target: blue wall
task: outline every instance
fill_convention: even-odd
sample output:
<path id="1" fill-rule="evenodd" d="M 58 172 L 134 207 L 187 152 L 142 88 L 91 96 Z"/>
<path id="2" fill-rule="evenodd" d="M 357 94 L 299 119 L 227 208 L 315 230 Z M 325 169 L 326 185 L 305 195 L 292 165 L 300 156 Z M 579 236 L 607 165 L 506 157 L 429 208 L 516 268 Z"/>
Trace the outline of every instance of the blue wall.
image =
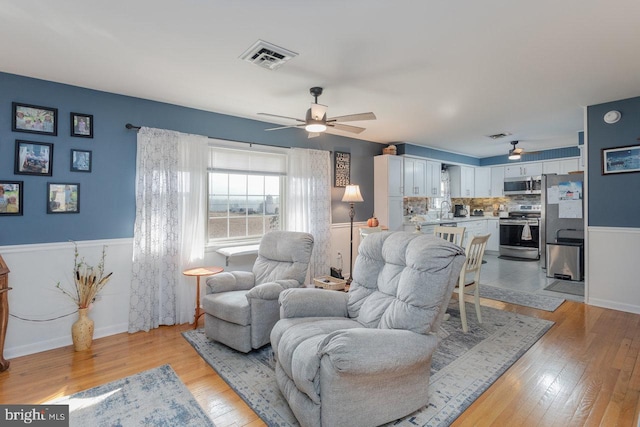
<path id="1" fill-rule="evenodd" d="M 284 147 L 298 147 L 351 152 L 351 182 L 360 185 L 365 202 L 357 206 L 355 221 L 364 221 L 373 212 L 373 156 L 381 153 L 383 145 L 327 134 L 308 140 L 305 130 L 293 129 L 271 132 L 264 131 L 270 124 L 163 103 L 87 89 L 8 74 L 0 72 L 0 180 L 24 181 L 23 216 L 0 216 L 0 246 L 7 245 L 132 237 L 135 212 L 134 184 L 135 178 L 136 132 L 125 129 L 125 123 L 173 130 L 245 142 L 252 142 Z M 58 109 L 58 136 L 55 137 L 11 131 L 11 102 L 39 105 Z M 52 177 L 14 174 L 15 139 L 54 144 L 52 170 Z M 80 214 L 46 214 L 46 186 L 47 182 L 80 183 Z M 90 114 L 94 115 L 94 139 L 70 137 L 70 112 Z M 72 148 L 93 151 L 92 173 L 70 172 L 70 152 Z M 332 192 L 332 208 L 333 222 L 348 222 L 348 206 L 340 201 L 345 189 L 333 187 Z"/>
<path id="2" fill-rule="evenodd" d="M 509 160 L 507 154 L 480 159 L 480 166 L 489 166 L 505 164 L 515 164 L 524 162 L 541 161 L 580 156 L 580 151 L 577 145 L 574 147 L 568 147 L 546 150 L 534 153 L 523 155 L 520 160 Z M 578 134 L 577 143 L 579 140 L 579 136 Z M 505 151 L 509 151 L 505 147 Z"/>
<path id="3" fill-rule="evenodd" d="M 602 149 L 640 144 L 640 97 L 639 97 L 587 107 L 588 123 L 587 133 L 588 143 L 588 163 L 587 168 L 588 174 L 589 226 L 630 227 L 640 227 L 640 173 L 629 173 L 602 175 Z M 623 114 L 619 122 L 612 124 L 604 123 L 603 117 L 609 110 L 617 110 Z"/>

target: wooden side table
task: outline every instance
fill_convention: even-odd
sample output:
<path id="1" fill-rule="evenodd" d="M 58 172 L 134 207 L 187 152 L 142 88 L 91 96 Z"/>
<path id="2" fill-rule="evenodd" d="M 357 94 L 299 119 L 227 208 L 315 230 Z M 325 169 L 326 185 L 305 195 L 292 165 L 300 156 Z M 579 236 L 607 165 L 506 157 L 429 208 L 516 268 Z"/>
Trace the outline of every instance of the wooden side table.
<path id="1" fill-rule="evenodd" d="M 225 270 L 223 269 L 225 268 L 213 266 L 215 267 L 201 267 L 189 269 L 183 271 L 183 275 L 188 276 L 196 276 L 197 289 L 196 298 L 196 306 L 194 322 L 194 329 L 198 328 L 197 327 L 198 320 L 205 312 L 201 309 L 200 302 L 200 277 L 205 276 L 209 276 L 217 274 Z"/>

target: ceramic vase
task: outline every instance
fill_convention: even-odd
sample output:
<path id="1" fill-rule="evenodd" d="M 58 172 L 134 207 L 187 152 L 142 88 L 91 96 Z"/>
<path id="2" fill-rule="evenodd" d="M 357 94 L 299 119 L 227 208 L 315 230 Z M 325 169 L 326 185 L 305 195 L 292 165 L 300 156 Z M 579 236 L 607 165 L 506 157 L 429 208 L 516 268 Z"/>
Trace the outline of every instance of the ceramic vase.
<path id="1" fill-rule="evenodd" d="M 94 322 L 88 315 L 88 309 L 85 308 L 78 311 L 79 316 L 72 326 L 72 338 L 75 350 L 76 351 L 81 351 L 89 349 L 91 347 L 94 330 Z"/>

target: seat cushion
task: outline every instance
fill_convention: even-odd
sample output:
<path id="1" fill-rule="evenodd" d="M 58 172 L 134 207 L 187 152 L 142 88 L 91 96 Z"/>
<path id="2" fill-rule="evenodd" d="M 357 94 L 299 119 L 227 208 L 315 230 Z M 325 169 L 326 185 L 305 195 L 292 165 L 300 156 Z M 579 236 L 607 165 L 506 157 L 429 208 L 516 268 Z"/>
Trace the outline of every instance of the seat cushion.
<path id="1" fill-rule="evenodd" d="M 247 290 L 208 294 L 203 299 L 203 307 L 205 312 L 213 316 L 226 321 L 240 325 L 246 326 L 251 324 L 251 312 L 248 300 L 246 296 Z"/>

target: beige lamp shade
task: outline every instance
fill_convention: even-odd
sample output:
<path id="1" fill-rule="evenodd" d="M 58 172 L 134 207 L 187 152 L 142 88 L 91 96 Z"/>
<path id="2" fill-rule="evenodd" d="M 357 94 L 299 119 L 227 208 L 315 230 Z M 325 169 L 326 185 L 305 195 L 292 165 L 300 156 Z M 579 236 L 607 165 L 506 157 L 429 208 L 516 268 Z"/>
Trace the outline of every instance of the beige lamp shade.
<path id="1" fill-rule="evenodd" d="M 364 202 L 363 198 L 360 192 L 359 185 L 347 185 L 345 188 L 345 192 L 342 199 L 342 202 L 351 202 L 349 203 L 358 202 Z"/>

